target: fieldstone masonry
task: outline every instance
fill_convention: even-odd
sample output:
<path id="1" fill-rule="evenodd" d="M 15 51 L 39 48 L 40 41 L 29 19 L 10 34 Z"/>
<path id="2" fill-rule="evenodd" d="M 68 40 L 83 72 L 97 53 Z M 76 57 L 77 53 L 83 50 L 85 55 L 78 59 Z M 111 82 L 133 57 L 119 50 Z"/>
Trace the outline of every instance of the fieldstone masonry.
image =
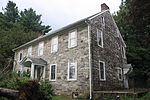
<path id="1" fill-rule="evenodd" d="M 124 46 L 121 40 L 121 38 L 118 34 L 117 32 L 117 28 L 114 23 L 112 18 L 109 12 L 106 12 L 92 19 L 90 23 L 91 23 L 91 42 L 92 60 L 92 75 L 93 91 L 111 90 L 114 90 L 123 88 L 123 80 L 118 80 L 118 78 L 116 68 L 118 67 L 123 68 L 123 65 L 126 64 L 126 59 L 125 59 L 122 57 L 121 46 Z M 104 61 L 105 63 L 106 76 L 106 80 L 104 81 L 100 81 L 99 72 L 99 60 Z M 104 44 L 103 48 L 98 46 L 97 43 L 97 34 L 96 29 L 100 29 L 103 33 L 103 38 Z M 102 17 L 104 17 L 104 24 L 102 24 Z"/>
<path id="2" fill-rule="evenodd" d="M 109 11 L 106 11 L 101 14 L 95 17 L 90 20 L 88 18 L 71 25 L 59 31 L 58 31 L 54 34 L 48 35 L 35 41 L 31 43 L 29 43 L 15 50 L 15 60 L 18 61 L 19 57 L 18 53 L 22 50 L 23 52 L 23 57 L 27 56 L 27 50 L 29 46 L 32 46 L 32 57 L 35 58 L 41 58 L 47 62 L 45 79 L 49 79 L 50 69 L 50 65 L 52 64 L 56 64 L 57 66 L 57 74 L 56 81 L 50 81 L 54 90 L 55 95 L 59 95 L 72 96 L 73 91 L 74 92 L 78 92 L 80 96 L 84 97 L 89 95 L 90 84 L 89 79 L 90 75 L 89 66 L 89 57 L 88 32 L 88 28 L 87 19 L 90 24 L 90 28 L 91 46 L 91 55 L 92 86 L 92 91 L 112 90 L 119 89 L 123 88 L 123 80 L 118 80 L 118 78 L 116 68 L 118 67 L 122 68 L 125 63 L 126 65 L 126 58 L 123 58 L 122 55 L 121 47 L 124 46 L 123 42 L 121 39 L 120 35 L 118 35 L 118 31 L 117 27 L 114 22 Z M 68 61 L 77 61 L 77 80 L 71 81 L 67 79 L 68 75 Z M 77 31 L 77 46 L 72 48 L 68 48 L 68 32 L 74 29 L 78 30 Z M 99 74 L 99 60 L 104 61 L 106 66 L 106 80 L 104 81 L 100 81 Z M 96 28 L 102 30 L 103 32 L 104 43 L 104 47 L 102 48 L 97 45 L 97 39 Z M 54 53 L 51 53 L 51 38 L 56 37 L 54 36 L 58 36 L 58 51 Z M 40 41 L 44 41 L 44 53 L 42 56 L 38 56 L 38 45 Z M 17 67 L 16 65 L 14 69 L 18 71 L 21 68 L 19 62 L 17 62 Z M 104 24 L 102 24 L 102 15 L 104 18 Z M 24 67 L 24 71 L 28 70 L 26 69 L 28 68 Z"/>

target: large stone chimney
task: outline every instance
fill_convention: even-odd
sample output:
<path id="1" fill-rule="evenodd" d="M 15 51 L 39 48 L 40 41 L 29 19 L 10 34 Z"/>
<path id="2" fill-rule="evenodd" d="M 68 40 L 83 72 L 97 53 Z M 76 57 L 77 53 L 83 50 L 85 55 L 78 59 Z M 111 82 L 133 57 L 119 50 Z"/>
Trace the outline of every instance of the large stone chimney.
<path id="1" fill-rule="evenodd" d="M 101 5 L 101 12 L 109 9 L 109 7 L 104 3 L 102 4 Z"/>

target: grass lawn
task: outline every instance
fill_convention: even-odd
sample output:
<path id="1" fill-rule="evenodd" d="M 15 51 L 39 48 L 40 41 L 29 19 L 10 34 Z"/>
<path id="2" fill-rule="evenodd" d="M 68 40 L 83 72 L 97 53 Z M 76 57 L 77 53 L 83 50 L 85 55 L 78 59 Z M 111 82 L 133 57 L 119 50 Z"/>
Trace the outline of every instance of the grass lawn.
<path id="1" fill-rule="evenodd" d="M 64 97 L 58 96 L 54 96 L 53 95 L 52 100 L 72 100 L 74 99 L 69 99 Z"/>

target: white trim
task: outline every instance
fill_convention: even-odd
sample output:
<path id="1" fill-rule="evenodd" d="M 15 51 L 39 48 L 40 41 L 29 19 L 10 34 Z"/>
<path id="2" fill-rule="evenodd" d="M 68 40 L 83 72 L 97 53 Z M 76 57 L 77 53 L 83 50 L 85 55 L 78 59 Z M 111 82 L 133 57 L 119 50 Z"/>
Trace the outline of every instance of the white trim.
<path id="1" fill-rule="evenodd" d="M 58 51 L 58 36 L 56 36 L 52 38 L 51 41 L 51 53 L 57 52 Z M 52 48 L 55 43 L 54 42 L 55 38 L 56 40 L 56 47 L 57 49 L 56 50 L 52 50 L 54 49 Z"/>
<path id="2" fill-rule="evenodd" d="M 68 48 L 72 48 L 77 46 L 77 39 L 78 41 L 77 36 L 77 29 L 72 29 L 74 30 L 69 31 L 68 36 Z M 75 43 L 76 44 L 72 46 L 71 43 L 71 33 L 74 32 L 75 32 L 75 42 L 74 40 Z"/>
<path id="3" fill-rule="evenodd" d="M 97 43 L 99 47 L 103 48 L 104 43 L 103 42 L 103 31 L 97 28 L 96 29 L 97 39 Z M 101 39 L 101 44 L 99 44 L 99 34 Z"/>
<path id="4" fill-rule="evenodd" d="M 38 49 L 38 56 L 42 56 L 44 52 L 44 41 L 40 41 L 42 42 L 39 42 Z M 40 49 L 42 49 L 42 53 L 40 55 Z M 42 47 L 39 46 L 43 45 L 42 46 Z"/>
<path id="5" fill-rule="evenodd" d="M 43 70 L 43 79 L 45 79 L 46 71 L 46 66 L 42 66 L 44 67 Z"/>
<path id="6" fill-rule="evenodd" d="M 119 67 L 115 68 L 117 69 L 117 72 L 118 80 L 122 81 L 123 80 L 123 76 L 122 75 L 123 75 L 122 70 L 123 69 Z M 121 71 L 121 79 L 120 79 L 118 70 L 120 70 Z"/>
<path id="7" fill-rule="evenodd" d="M 91 65 L 92 67 L 91 62 L 91 39 L 90 28 L 91 28 L 89 23 L 87 23 L 88 25 L 88 43 L 89 49 L 88 47 L 89 51 L 89 77 L 90 91 L 90 100 L 92 99 L 92 78 Z"/>
<path id="8" fill-rule="evenodd" d="M 118 27 L 112 15 L 110 14 L 112 19 L 117 31 L 118 37 L 120 37 L 122 42 L 125 48 L 126 46 L 125 41 L 123 39 Z"/>
<path id="9" fill-rule="evenodd" d="M 102 26 L 105 26 L 105 18 L 106 17 L 102 16 L 101 17 Z"/>
<path id="10" fill-rule="evenodd" d="M 125 58 L 126 58 L 125 49 L 125 47 L 123 46 L 121 46 L 122 57 Z"/>
<path id="11" fill-rule="evenodd" d="M 109 10 L 105 10 L 101 12 L 98 14 L 96 14 L 96 15 L 89 18 L 88 19 L 90 20 L 106 12 L 110 10 L 108 9 Z"/>
<path id="12" fill-rule="evenodd" d="M 73 81 L 77 80 L 77 62 L 72 62 L 68 61 L 68 79 L 69 81 Z M 70 65 L 70 63 L 75 63 L 75 79 L 70 79 L 69 77 L 70 69 L 69 71 Z"/>
<path id="13" fill-rule="evenodd" d="M 27 57 L 28 56 L 30 56 L 31 58 L 32 54 L 32 46 L 28 47 Z"/>
<path id="14" fill-rule="evenodd" d="M 105 81 L 106 79 L 106 73 L 105 69 L 106 65 L 105 67 L 105 62 L 104 61 L 100 61 L 99 59 L 99 76 L 101 81 Z M 101 70 L 100 67 L 100 63 L 103 63 L 104 75 L 104 79 L 101 78 L 101 72 L 100 74 Z"/>
<path id="15" fill-rule="evenodd" d="M 22 61 L 23 57 L 23 50 L 22 50 L 18 52 L 18 62 Z M 22 58 L 20 60 L 20 55 L 22 52 Z"/>
<path id="16" fill-rule="evenodd" d="M 32 62 L 31 67 L 31 77 L 30 75 L 31 79 L 34 79 L 34 73 L 35 67 L 34 69 L 35 66 Z"/>
<path id="17" fill-rule="evenodd" d="M 49 73 L 50 71 L 49 76 L 49 81 L 56 81 L 57 77 L 57 64 L 51 64 L 50 66 L 50 70 Z M 52 66 L 55 65 L 55 79 L 51 79 L 51 66 Z"/>

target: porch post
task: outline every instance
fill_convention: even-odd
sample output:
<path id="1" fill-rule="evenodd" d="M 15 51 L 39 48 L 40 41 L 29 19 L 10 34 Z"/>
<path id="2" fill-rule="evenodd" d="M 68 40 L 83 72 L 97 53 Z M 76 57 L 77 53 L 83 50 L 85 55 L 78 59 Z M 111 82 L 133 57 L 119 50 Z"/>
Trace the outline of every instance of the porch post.
<path id="1" fill-rule="evenodd" d="M 46 65 L 42 66 L 44 67 L 43 70 L 43 79 L 45 79 L 45 77 Z"/>
<path id="2" fill-rule="evenodd" d="M 34 79 L 34 64 L 32 62 L 31 67 L 31 78 Z"/>

